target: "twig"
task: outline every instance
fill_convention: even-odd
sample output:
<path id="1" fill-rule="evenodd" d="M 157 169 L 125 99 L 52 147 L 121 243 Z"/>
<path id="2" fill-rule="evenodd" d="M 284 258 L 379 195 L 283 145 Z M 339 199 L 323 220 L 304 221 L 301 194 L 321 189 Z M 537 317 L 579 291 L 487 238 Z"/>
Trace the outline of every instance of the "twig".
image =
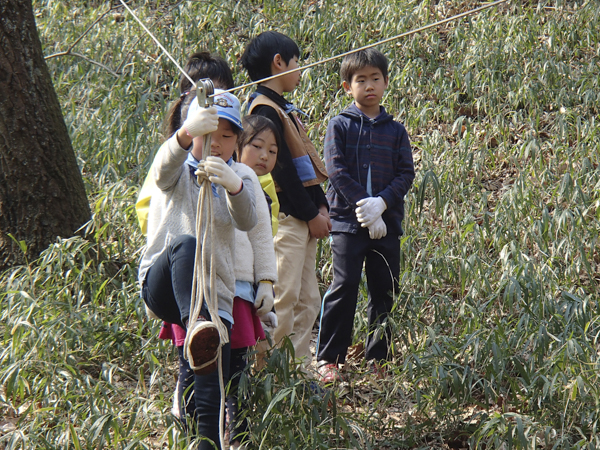
<path id="1" fill-rule="evenodd" d="M 72 51 L 75 46 L 88 34 L 95 25 L 99 22 L 109 13 L 117 7 L 111 5 L 108 10 L 102 14 L 91 24 L 81 36 L 72 43 L 66 51 L 61 52 L 50 55 L 45 57 L 45 61 L 56 57 L 69 55 L 74 54 Z"/>
<path id="2" fill-rule="evenodd" d="M 76 52 L 70 51 L 72 52 L 66 53 L 65 51 L 65 54 L 59 56 L 76 56 L 85 60 L 90 63 L 98 66 L 104 69 L 112 75 L 118 79 L 120 75 L 105 65 L 90 58 L 86 57 L 86 56 Z"/>

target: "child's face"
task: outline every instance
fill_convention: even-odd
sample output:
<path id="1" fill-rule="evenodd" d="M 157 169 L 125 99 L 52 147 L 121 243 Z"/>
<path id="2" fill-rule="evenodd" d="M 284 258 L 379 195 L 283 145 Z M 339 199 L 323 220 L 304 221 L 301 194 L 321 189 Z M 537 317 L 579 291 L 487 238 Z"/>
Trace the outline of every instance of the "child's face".
<path id="1" fill-rule="evenodd" d="M 275 166 L 277 158 L 278 149 L 274 134 L 269 130 L 263 130 L 252 139 L 242 150 L 241 162 L 253 169 L 258 176 L 264 175 L 271 172 Z"/>
<path id="2" fill-rule="evenodd" d="M 388 85 L 388 80 L 383 75 L 380 69 L 371 66 L 367 66 L 354 73 L 349 84 L 345 80 L 343 83 L 344 90 L 353 97 L 359 109 L 368 108 L 378 108 L 384 93 Z"/>
<path id="3" fill-rule="evenodd" d="M 226 119 L 219 118 L 219 122 L 218 129 L 211 134 L 211 155 L 219 157 L 227 162 L 232 156 L 236 147 L 238 135 L 233 130 L 233 125 Z"/>
<path id="4" fill-rule="evenodd" d="M 301 71 L 295 71 L 297 72 L 290 73 L 281 77 L 282 84 L 284 92 L 291 92 L 299 85 L 301 76 Z M 295 69 L 299 67 L 298 62 L 298 57 L 294 55 L 287 64 L 282 60 L 281 65 L 282 63 L 283 72 L 289 71 Z"/>

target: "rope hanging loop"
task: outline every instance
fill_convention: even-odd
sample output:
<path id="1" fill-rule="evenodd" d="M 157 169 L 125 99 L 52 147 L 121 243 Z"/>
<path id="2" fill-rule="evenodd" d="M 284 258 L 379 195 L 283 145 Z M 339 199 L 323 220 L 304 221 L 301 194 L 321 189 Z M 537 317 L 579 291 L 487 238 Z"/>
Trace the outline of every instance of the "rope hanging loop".
<path id="1" fill-rule="evenodd" d="M 215 227 L 214 222 L 212 189 L 210 181 L 205 173 L 201 169 L 197 179 L 200 186 L 196 215 L 196 237 L 197 241 L 195 259 L 189 323 L 194 323 L 198 318 L 203 302 L 205 302 L 212 321 L 218 328 L 222 344 L 229 342 L 228 331 L 220 319 L 218 312 L 218 300 L 216 291 L 215 254 L 217 249 L 213 248 Z M 199 107 L 209 107 L 213 105 L 214 83 L 209 79 L 202 79 L 196 83 L 196 96 Z M 203 162 L 211 153 L 211 134 L 204 136 L 203 140 L 202 159 L 199 165 L 199 169 L 203 166 Z"/>
<path id="2" fill-rule="evenodd" d="M 228 330 L 220 319 L 218 311 L 218 300 L 216 289 L 215 256 L 217 249 L 213 247 L 215 238 L 215 229 L 213 209 L 213 197 L 211 183 L 205 171 L 200 169 L 197 180 L 200 187 L 196 216 L 196 246 L 192 293 L 190 308 L 190 323 L 194 323 L 198 318 L 203 301 L 205 302 L 212 321 L 217 327 L 222 345 L 229 342 Z M 225 449 L 226 445 L 224 437 L 225 395 L 222 361 L 222 346 L 218 350 L 218 368 L 220 395 L 221 400 L 220 404 L 219 437 L 221 448 Z M 196 83 L 196 95 L 199 107 L 207 108 L 213 106 L 214 84 L 210 79 L 202 79 Z M 206 158 L 211 155 L 211 134 L 203 136 L 202 159 L 197 168 L 201 169 Z"/>

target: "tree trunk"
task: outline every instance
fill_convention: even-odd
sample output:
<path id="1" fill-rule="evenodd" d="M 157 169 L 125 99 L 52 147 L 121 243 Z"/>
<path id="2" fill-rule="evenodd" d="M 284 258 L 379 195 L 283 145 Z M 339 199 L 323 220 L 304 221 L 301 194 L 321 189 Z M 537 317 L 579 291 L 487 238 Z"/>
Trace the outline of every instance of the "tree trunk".
<path id="1" fill-rule="evenodd" d="M 59 236 L 71 237 L 91 216 L 84 185 L 56 94 L 43 56 L 41 44 L 37 31 L 31 0 L 0 0 L 0 271 L 23 262 L 25 256 L 18 245 L 9 234 L 17 240 L 27 242 L 27 259 L 34 258 Z"/>

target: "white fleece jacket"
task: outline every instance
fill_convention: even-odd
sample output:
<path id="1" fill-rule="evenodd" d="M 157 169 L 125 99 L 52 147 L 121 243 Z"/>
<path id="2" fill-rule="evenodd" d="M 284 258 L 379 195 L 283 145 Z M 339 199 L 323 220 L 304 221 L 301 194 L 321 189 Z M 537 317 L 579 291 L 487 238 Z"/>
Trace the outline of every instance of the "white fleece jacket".
<path id="1" fill-rule="evenodd" d="M 259 180 L 256 176 L 253 180 L 257 218 L 257 225 L 249 231 L 245 232 L 238 229 L 235 230 L 235 274 L 236 280 L 257 283 L 262 280 L 277 281 L 277 271 L 271 227 L 271 217 L 266 199 Z"/>
<path id="2" fill-rule="evenodd" d="M 200 188 L 195 177 L 185 162 L 189 152 L 180 146 L 175 135 L 162 144 L 151 167 L 157 187 L 152 194 L 148 219 L 148 236 L 147 247 L 140 263 L 139 272 L 139 281 L 142 286 L 149 269 L 157 258 L 167 247 L 172 239 L 183 234 L 195 236 L 197 202 Z M 240 193 L 231 196 L 220 184 L 216 188 L 218 197 L 213 197 L 213 208 L 215 232 L 216 259 L 217 291 L 219 309 L 231 315 L 235 290 L 234 254 L 235 244 L 235 229 L 249 231 L 257 224 L 255 186 L 256 174 L 248 167 L 242 164 L 234 163 L 232 167 L 244 183 Z"/>

